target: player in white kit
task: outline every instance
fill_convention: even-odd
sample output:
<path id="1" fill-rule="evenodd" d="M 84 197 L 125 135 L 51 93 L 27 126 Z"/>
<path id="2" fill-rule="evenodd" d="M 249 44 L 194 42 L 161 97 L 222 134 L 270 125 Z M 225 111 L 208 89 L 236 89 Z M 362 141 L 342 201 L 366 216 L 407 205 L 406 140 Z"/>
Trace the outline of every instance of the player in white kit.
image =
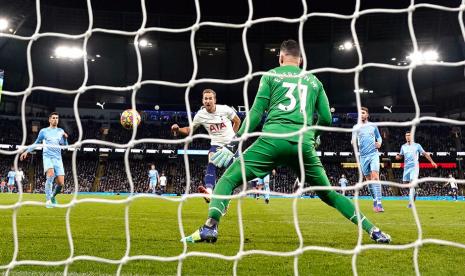
<path id="1" fill-rule="evenodd" d="M 211 157 L 216 151 L 219 148 L 229 144 L 234 137 L 240 126 L 241 122 L 234 109 L 226 105 L 222 105 L 216 104 L 216 93 L 211 89 L 205 89 L 202 94 L 202 100 L 203 106 L 194 117 L 191 127 L 184 127 L 180 128 L 177 124 L 172 125 L 171 130 L 174 136 L 180 135 L 185 136 L 189 135 L 192 127 L 193 133 L 199 126 L 203 126 L 207 131 L 211 139 L 211 145 L 208 156 L 208 163 L 204 179 L 204 186 L 199 186 L 199 193 L 211 194 L 216 183 L 216 166 L 211 161 Z M 210 201 L 209 198 L 205 198 L 207 203 Z"/>
<path id="2" fill-rule="evenodd" d="M 453 176 L 452 174 L 449 175 L 449 179 L 448 182 L 443 186 L 450 185 L 451 190 L 453 199 L 456 201 L 458 200 L 458 188 L 456 180 Z"/>
<path id="3" fill-rule="evenodd" d="M 24 171 L 23 173 L 22 168 L 19 168 L 18 172 L 17 170 L 16 173 L 15 178 L 18 189 L 22 185 L 22 181 L 23 181 L 25 177 L 24 176 Z"/>

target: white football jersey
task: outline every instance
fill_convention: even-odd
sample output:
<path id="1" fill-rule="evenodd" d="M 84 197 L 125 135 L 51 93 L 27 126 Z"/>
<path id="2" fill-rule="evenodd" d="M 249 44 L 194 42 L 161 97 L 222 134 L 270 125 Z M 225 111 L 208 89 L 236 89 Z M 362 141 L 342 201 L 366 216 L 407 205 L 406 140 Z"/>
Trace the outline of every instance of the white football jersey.
<path id="1" fill-rule="evenodd" d="M 19 182 L 23 180 L 24 179 L 24 175 L 23 171 L 17 171 L 15 176 L 15 180 Z"/>
<path id="2" fill-rule="evenodd" d="M 201 125 L 206 129 L 209 134 L 211 138 L 211 145 L 222 146 L 229 144 L 235 135 L 235 133 L 233 129 L 231 120 L 236 116 L 236 112 L 230 107 L 226 105 L 220 105 L 216 104 L 216 112 L 210 113 L 204 108 L 200 109 L 194 117 L 192 126 L 194 130 Z"/>
<path id="3" fill-rule="evenodd" d="M 166 186 L 167 182 L 167 180 L 166 176 L 161 176 L 160 179 L 160 185 L 162 186 Z"/>
<path id="4" fill-rule="evenodd" d="M 452 189 L 457 189 L 457 184 L 455 178 L 449 178 L 449 183 Z"/>

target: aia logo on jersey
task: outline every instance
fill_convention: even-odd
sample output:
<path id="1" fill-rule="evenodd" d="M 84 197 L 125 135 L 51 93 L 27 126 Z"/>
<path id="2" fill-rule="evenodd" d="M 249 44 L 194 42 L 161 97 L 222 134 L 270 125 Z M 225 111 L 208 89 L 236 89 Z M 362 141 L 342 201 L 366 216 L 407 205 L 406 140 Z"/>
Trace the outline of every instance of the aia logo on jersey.
<path id="1" fill-rule="evenodd" d="M 209 130 L 212 132 L 218 132 L 222 130 L 222 129 L 227 127 L 226 126 L 222 121 L 222 123 L 216 124 L 210 124 Z"/>

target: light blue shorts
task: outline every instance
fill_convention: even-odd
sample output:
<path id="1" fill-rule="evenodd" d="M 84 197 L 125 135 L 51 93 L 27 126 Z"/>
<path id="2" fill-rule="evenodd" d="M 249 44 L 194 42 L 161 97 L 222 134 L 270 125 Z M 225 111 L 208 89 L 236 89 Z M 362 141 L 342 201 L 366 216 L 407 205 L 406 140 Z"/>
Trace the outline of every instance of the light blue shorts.
<path id="1" fill-rule="evenodd" d="M 8 185 L 14 185 L 15 183 L 15 182 L 14 178 L 9 178 L 8 181 Z"/>
<path id="2" fill-rule="evenodd" d="M 150 180 L 149 184 L 150 186 L 151 187 L 155 187 L 157 184 L 157 180 Z"/>
<path id="3" fill-rule="evenodd" d="M 360 157 L 360 162 L 361 170 L 364 176 L 368 176 L 373 171 L 379 172 L 380 170 L 380 165 L 379 156 L 376 152 L 376 154 L 372 154 L 365 157 Z"/>
<path id="4" fill-rule="evenodd" d="M 419 173 L 419 166 L 413 166 L 415 167 L 404 168 L 403 177 L 403 181 L 406 182 L 410 182 L 414 180 L 414 179 L 418 179 Z"/>
<path id="5" fill-rule="evenodd" d="M 43 162 L 44 174 L 46 174 L 49 168 L 54 170 L 55 177 L 58 176 L 64 176 L 65 174 L 65 172 L 62 159 L 50 158 L 45 157 L 43 158 Z"/>

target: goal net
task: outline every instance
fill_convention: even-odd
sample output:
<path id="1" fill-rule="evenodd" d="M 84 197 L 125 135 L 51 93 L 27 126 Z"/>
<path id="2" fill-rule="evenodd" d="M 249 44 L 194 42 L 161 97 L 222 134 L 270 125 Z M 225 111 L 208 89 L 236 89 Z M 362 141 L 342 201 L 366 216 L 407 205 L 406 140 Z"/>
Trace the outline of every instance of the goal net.
<path id="1" fill-rule="evenodd" d="M 243 83 L 243 98 L 246 112 L 249 111 L 248 91 L 249 83 L 253 78 L 268 74 L 263 71 L 253 71 L 252 62 L 248 47 L 247 34 L 250 28 L 255 24 L 270 22 L 299 23 L 298 39 L 303 55 L 303 65 L 304 73 L 353 73 L 355 92 L 360 90 L 359 79 L 361 71 L 368 68 L 381 68 L 389 70 L 402 70 L 408 77 L 408 82 L 415 109 L 415 117 L 410 121 L 400 122 L 377 122 L 376 126 L 409 126 L 414 133 L 417 126 L 424 121 L 440 122 L 455 125 L 465 125 L 463 121 L 434 117 L 422 117 L 412 77 L 414 70 L 423 65 L 450 67 L 465 66 L 465 61 L 451 62 L 426 61 L 416 62 L 401 66 L 384 63 L 365 63 L 359 44 L 359 35 L 356 30 L 356 22 L 360 17 L 370 14 L 408 14 L 408 26 L 414 53 L 419 50 L 413 22 L 413 15 L 416 9 L 423 8 L 452 12 L 456 13 L 464 41 L 465 41 L 465 27 L 463 21 L 463 13 L 465 9 L 465 0 L 459 7 L 449 7 L 438 5 L 411 2 L 407 8 L 399 9 L 372 9 L 360 10 L 360 0 L 356 0 L 354 14 L 347 15 L 332 13 L 311 12 L 306 1 L 302 1 L 302 15 L 296 18 L 270 17 L 253 19 L 254 11 L 252 0 L 248 0 L 248 16 L 246 21 L 238 24 L 206 21 L 201 20 L 200 0 L 195 0 L 196 18 L 195 23 L 186 28 L 146 27 L 147 13 L 145 0 L 141 0 L 142 22 L 137 31 L 123 31 L 111 29 L 95 28 L 91 1 L 87 0 L 88 28 L 84 33 L 74 35 L 63 33 L 41 32 L 41 0 L 36 0 L 36 12 L 37 24 L 34 32 L 30 37 L 0 32 L 0 37 L 21 40 L 27 42 L 27 69 L 29 80 L 27 88 L 22 92 L 2 91 L 3 96 L 16 97 L 21 99 L 22 145 L 15 150 L 0 149 L 0 156 L 14 156 L 14 166 L 18 168 L 19 154 L 27 148 L 26 100 L 38 91 L 67 94 L 74 97 L 74 113 L 79 135 L 76 143 L 62 148 L 74 150 L 72 154 L 72 174 L 75 186 L 72 201 L 57 207 L 66 209 L 65 221 L 70 250 L 68 258 L 59 261 L 23 260 L 18 258 L 19 247 L 17 217 L 20 210 L 26 206 L 45 206 L 44 202 L 28 201 L 23 199 L 23 187 L 19 186 L 19 198 L 14 204 L 0 205 L 0 210 L 12 210 L 14 251 L 10 262 L 0 267 L 8 276 L 16 267 L 28 265 L 53 266 L 65 266 L 64 275 L 68 274 L 69 266 L 77 261 L 91 261 L 118 265 L 117 275 L 121 273 L 123 267 L 131 262 L 140 260 L 159 261 L 178 261 L 177 275 L 182 275 L 183 263 L 188 257 L 203 257 L 220 259 L 234 262 L 232 274 L 236 275 L 238 265 L 243 257 L 253 255 L 294 257 L 294 274 L 299 275 L 299 258 L 306 252 L 313 251 L 334 253 L 352 256 L 352 273 L 357 276 L 357 258 L 364 251 L 373 249 L 382 250 L 391 250 L 414 249 L 413 262 L 416 275 L 421 274 L 418 259 L 419 248 L 426 244 L 433 244 L 456 247 L 465 249 L 465 244 L 444 240 L 423 238 L 422 227 L 415 205 L 412 210 L 418 233 L 416 241 L 406 244 L 390 245 L 362 244 L 363 231 L 360 222 L 358 226 L 358 238 L 355 247 L 347 250 L 320 246 L 305 246 L 298 215 L 298 200 L 302 194 L 320 189 L 353 190 L 357 214 L 359 218 L 359 191 L 371 182 L 364 181 L 361 175 L 357 184 L 346 188 L 334 187 L 304 187 L 303 163 L 302 152 L 298 153 L 301 171 L 299 188 L 292 194 L 273 192 L 271 195 L 293 197 L 293 224 L 300 246 L 290 251 L 245 250 L 246 239 L 242 218 L 244 198 L 257 191 L 247 189 L 245 182 L 241 193 L 226 197 L 237 200 L 237 207 L 239 230 L 239 249 L 235 255 L 231 256 L 215 253 L 190 251 L 184 242 L 182 254 L 170 257 L 151 255 L 130 255 L 132 238 L 130 231 L 129 209 L 132 202 L 137 199 L 154 197 L 179 203 L 177 219 L 181 239 L 196 225 L 186 226 L 182 219 L 183 205 L 187 199 L 203 196 L 200 194 L 190 193 L 191 177 L 188 155 L 184 154 L 186 182 L 185 193 L 180 197 L 169 197 L 135 193 L 133 180 L 129 163 L 130 149 L 144 143 L 181 144 L 186 150 L 188 144 L 195 139 L 210 137 L 203 134 L 190 135 L 182 139 L 174 140 L 148 138 L 136 139 L 137 128 L 134 129 L 130 141 L 124 144 L 92 139 L 83 139 L 83 129 L 85 125 L 81 122 L 78 104 L 79 97 L 88 90 L 131 91 L 131 107 L 136 110 L 136 95 L 142 86 L 150 84 L 185 88 L 185 103 L 189 123 L 192 123 L 189 95 L 194 86 L 206 83 L 229 84 Z M 71 210 L 78 204 L 89 203 L 115 204 L 125 206 L 125 226 L 126 248 L 125 255 L 119 259 L 108 259 L 95 256 L 74 255 L 74 244 L 72 231 L 70 219 Z M 130 196 L 120 200 L 114 200 L 99 198 L 78 198 L 77 149 L 88 144 L 125 149 L 124 156 L 125 169 L 130 187 Z M 70 90 L 34 85 L 31 47 L 38 39 L 48 37 L 78 40 L 82 38 L 84 74 L 81 87 L 75 90 Z M 137 61 L 137 81 L 127 87 L 118 87 L 99 85 L 88 85 L 89 70 L 86 56 L 88 41 L 96 33 L 110 34 L 134 37 L 134 45 Z M 148 32 L 177 33 L 190 33 L 190 46 L 192 54 L 193 70 L 191 79 L 187 82 L 181 83 L 159 80 L 142 80 L 143 70 L 141 53 L 138 46 L 141 36 Z M 198 78 L 198 60 L 195 41 L 196 33 L 206 26 L 238 29 L 242 29 L 242 44 L 248 68 L 246 76 L 231 80 Z M 308 70 L 308 62 L 304 45 L 304 24 L 313 17 L 323 17 L 350 20 L 351 34 L 358 59 L 357 66 L 347 69 L 326 67 Z M 416 180 L 408 186 L 386 181 L 379 181 L 384 185 L 400 187 L 413 187 L 426 182 L 448 182 L 443 178 L 426 177 Z M 313 129 L 335 132 L 351 133 L 359 128 L 356 124 L 355 128 L 316 127 L 302 128 L 299 133 L 301 144 L 304 132 Z M 254 132 L 247 133 L 240 138 L 241 144 L 248 138 L 263 135 L 271 137 L 286 137 L 294 134 L 279 135 L 267 133 Z M 361 93 L 355 93 L 357 109 L 361 108 Z M 242 172 L 246 171 L 242 162 Z"/>

